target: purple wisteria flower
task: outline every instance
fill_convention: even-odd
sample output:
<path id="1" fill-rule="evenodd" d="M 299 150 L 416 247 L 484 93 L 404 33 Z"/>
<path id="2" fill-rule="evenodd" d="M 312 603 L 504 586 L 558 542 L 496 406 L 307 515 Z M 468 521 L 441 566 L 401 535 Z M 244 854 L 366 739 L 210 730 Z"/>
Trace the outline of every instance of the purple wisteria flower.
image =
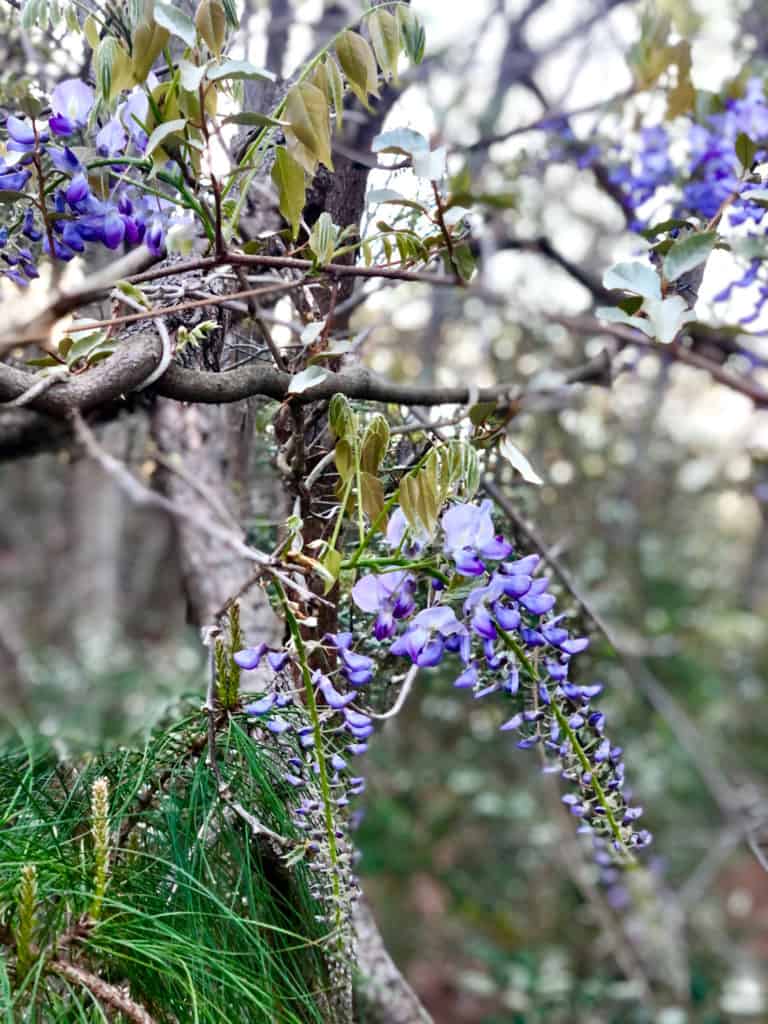
<path id="1" fill-rule="evenodd" d="M 453 559 L 457 571 L 462 575 L 475 576 L 480 575 L 486 570 L 482 559 L 500 560 L 507 557 L 513 548 L 501 535 L 496 535 L 490 513 L 491 501 L 485 501 L 479 506 L 468 503 L 454 505 L 443 515 L 441 523 L 444 531 L 446 553 Z"/>
<path id="2" fill-rule="evenodd" d="M 459 622 L 451 608 L 442 605 L 438 605 L 431 608 L 425 609 L 416 615 L 405 631 L 390 646 L 391 654 L 408 656 L 414 664 L 424 667 L 434 666 L 441 661 L 449 640 L 461 641 L 469 635 L 466 627 Z"/>
<path id="3" fill-rule="evenodd" d="M 79 79 L 73 78 L 62 81 L 54 88 L 51 95 L 51 104 L 53 115 L 48 122 L 53 133 L 60 136 L 69 136 L 79 129 L 84 127 L 94 104 L 95 96 L 94 89 Z"/>
<path id="4" fill-rule="evenodd" d="M 368 574 L 360 578 L 352 589 L 352 599 L 359 609 L 370 614 L 377 613 L 373 628 L 376 639 L 383 640 L 393 636 L 396 630 L 396 620 L 407 618 L 414 611 L 415 605 L 414 597 L 415 583 L 413 576 L 406 571 L 394 571 L 389 573 L 375 574 Z"/>

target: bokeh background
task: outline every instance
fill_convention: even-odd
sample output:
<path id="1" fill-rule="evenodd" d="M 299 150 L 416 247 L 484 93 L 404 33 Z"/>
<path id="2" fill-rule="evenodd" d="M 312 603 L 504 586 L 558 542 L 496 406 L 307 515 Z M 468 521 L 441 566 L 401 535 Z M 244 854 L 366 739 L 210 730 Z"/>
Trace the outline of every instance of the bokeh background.
<path id="1" fill-rule="evenodd" d="M 638 354 L 611 385 L 532 407 L 515 419 L 512 436 L 546 481 L 540 489 L 505 481 L 517 511 L 551 549 L 622 650 L 619 655 L 566 590 L 560 601 L 593 632 L 581 672 L 607 684 L 603 701 L 655 841 L 641 869 L 601 887 L 547 776 L 540 775 L 535 757 L 501 741 L 487 712 L 453 690 L 437 669 L 424 673 L 402 715 L 378 734 L 367 765 L 370 783 L 359 833 L 362 876 L 392 951 L 440 1024 L 500 1024 L 504 1022 L 748 1022 L 768 1020 L 768 875 L 746 840 L 759 844 L 768 788 L 766 737 L 768 683 L 768 414 L 697 370 Z M 606 342 L 595 330 L 577 334 L 545 322 L 542 315 L 589 311 L 603 269 L 642 248 L 593 172 L 562 152 L 555 132 L 515 131 L 542 116 L 601 103 L 632 87 L 627 55 L 639 35 L 645 5 L 617 0 L 479 0 L 472 4 L 414 2 L 427 27 L 428 59 L 411 77 L 387 124 L 416 128 L 449 148 L 451 170 L 467 165 L 475 188 L 505 198 L 472 219 L 483 299 L 407 286 L 382 290 L 355 314 L 366 362 L 398 379 L 440 383 L 515 379 L 534 386 L 596 354 Z M 52 455 L 0 466 L 0 694 L 10 721 L 23 712 L 65 753 L 136 739 L 178 694 L 204 692 L 199 638 L 187 627 L 170 523 L 159 513 L 133 509 L 96 465 Z M 761 75 L 768 52 L 768 20 L 762 0 L 667 0 L 673 31 L 692 39 L 694 85 L 717 92 L 742 70 Z M 280 19 L 288 19 L 286 69 L 355 13 L 356 5 L 251 1 L 244 17 L 241 45 L 258 64 Z M 51 82 L 74 71 L 78 56 L 52 39 L 21 33 L 6 20 L 0 94 L 26 75 Z M 597 108 L 571 121 L 577 135 L 606 146 L 663 117 L 663 102 L 650 95 Z M 141 471 L 153 469 L 141 414 L 105 428 L 103 444 Z M 715 254 L 696 310 L 705 322 L 734 323 L 740 308 L 712 307 L 711 298 L 729 278 L 729 255 Z M 248 524 L 257 539 L 275 532 L 268 429 L 261 465 L 264 514 Z M 376 172 L 371 185 L 413 188 L 407 171 Z M 768 356 L 768 341 L 757 334 L 750 347 Z"/>

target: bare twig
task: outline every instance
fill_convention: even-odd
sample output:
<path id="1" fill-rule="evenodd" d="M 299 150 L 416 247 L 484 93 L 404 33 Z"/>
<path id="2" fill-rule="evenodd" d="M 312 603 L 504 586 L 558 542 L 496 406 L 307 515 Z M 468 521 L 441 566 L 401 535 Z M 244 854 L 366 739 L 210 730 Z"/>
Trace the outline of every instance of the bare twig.
<path id="1" fill-rule="evenodd" d="M 82 986 L 90 991 L 101 1003 L 122 1014 L 133 1024 L 155 1024 L 155 1019 L 138 1003 L 134 1000 L 122 989 L 105 981 L 104 979 L 80 966 L 68 961 L 56 959 L 47 963 L 48 970 Z"/>

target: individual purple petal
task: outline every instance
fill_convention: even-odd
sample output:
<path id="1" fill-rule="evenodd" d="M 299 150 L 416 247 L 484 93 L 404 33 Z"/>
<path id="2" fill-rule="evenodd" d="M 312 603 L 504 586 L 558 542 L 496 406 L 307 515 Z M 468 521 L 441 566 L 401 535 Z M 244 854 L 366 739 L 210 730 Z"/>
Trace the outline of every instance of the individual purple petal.
<path id="1" fill-rule="evenodd" d="M 519 575 L 500 576 L 504 592 L 508 596 L 514 598 L 519 598 L 526 594 L 530 589 L 532 581 L 531 577 L 527 575 L 521 574 Z"/>
<path id="2" fill-rule="evenodd" d="M 443 605 L 436 605 L 422 611 L 412 620 L 411 627 L 422 627 L 436 630 L 444 636 L 465 632 L 464 628 L 456 618 L 453 609 Z"/>
<path id="3" fill-rule="evenodd" d="M 560 645 L 560 649 L 570 655 L 575 655 L 585 650 L 589 645 L 589 639 L 585 637 L 575 638 L 565 641 Z"/>
<path id="4" fill-rule="evenodd" d="M 22 191 L 31 176 L 31 171 L 25 169 L 18 171 L 5 171 L 0 174 L 0 190 L 18 191 Z"/>
<path id="5" fill-rule="evenodd" d="M 71 206 L 85 199 L 90 194 L 90 188 L 87 179 L 83 173 L 78 173 L 72 179 L 65 192 L 65 197 L 67 201 Z"/>
<path id="6" fill-rule="evenodd" d="M 267 649 L 266 643 L 261 643 L 257 646 L 244 649 L 233 654 L 233 659 L 237 665 L 244 669 L 249 670 L 255 669 L 259 664 L 263 656 Z"/>
<path id="7" fill-rule="evenodd" d="M 354 727 L 364 727 L 370 725 L 371 721 L 370 717 L 360 712 L 355 711 L 352 709 L 344 709 L 344 715 L 348 724 Z"/>
<path id="8" fill-rule="evenodd" d="M 84 125 L 93 106 L 95 97 L 94 89 L 79 79 L 72 78 L 61 81 L 53 90 L 51 96 L 51 106 L 55 113 L 63 115 L 80 127 Z"/>
<path id="9" fill-rule="evenodd" d="M 518 692 L 520 679 L 519 678 L 519 670 L 517 666 L 513 666 L 502 687 L 513 696 Z"/>
<path id="10" fill-rule="evenodd" d="M 523 717 L 521 713 L 516 714 L 500 726 L 500 731 L 515 731 L 520 728 L 523 723 Z"/>
<path id="11" fill-rule="evenodd" d="M 338 753 L 334 753 L 331 757 L 331 765 L 335 771 L 342 771 L 347 767 L 347 763 L 345 759 L 341 757 Z"/>
<path id="12" fill-rule="evenodd" d="M 360 726 L 347 725 L 347 728 L 354 738 L 362 740 L 367 739 L 374 731 L 374 726 L 372 725 Z"/>
<path id="13" fill-rule="evenodd" d="M 337 633 L 326 633 L 323 637 L 323 642 L 332 644 L 339 649 L 347 650 L 351 647 L 353 640 L 353 634 L 350 632 L 339 632 Z"/>
<path id="14" fill-rule="evenodd" d="M 125 233 L 125 225 L 122 217 L 115 211 L 111 211 L 104 217 L 103 232 L 103 243 L 110 249 L 115 249 L 122 243 Z"/>
<path id="15" fill-rule="evenodd" d="M 47 151 L 53 165 L 60 172 L 68 175 L 72 175 L 79 171 L 82 171 L 82 166 L 79 160 L 75 154 L 70 148 L 66 146 L 62 149 L 51 146 Z"/>
<path id="16" fill-rule="evenodd" d="M 98 132 L 95 139 L 98 152 L 103 156 L 114 156 L 123 152 L 127 144 L 127 137 L 123 126 L 116 117 L 112 117 Z"/>
<path id="17" fill-rule="evenodd" d="M 289 652 L 285 651 L 267 652 L 267 660 L 271 668 L 276 672 L 282 671 L 290 657 Z"/>
<path id="18" fill-rule="evenodd" d="M 296 788 L 299 788 L 305 785 L 305 783 L 303 779 L 293 774 L 289 773 L 285 773 L 283 777 L 289 784 Z"/>
<path id="19" fill-rule="evenodd" d="M 485 571 L 485 565 L 478 556 L 471 548 L 467 547 L 468 548 L 458 549 L 453 553 L 453 557 L 456 570 L 460 575 L 477 576 L 482 575 Z"/>
<path id="20" fill-rule="evenodd" d="M 364 743 L 352 743 L 346 746 L 346 750 L 354 756 L 358 756 L 366 752 L 368 748 L 367 744 L 363 742 Z"/>
<path id="21" fill-rule="evenodd" d="M 493 560 L 500 560 L 505 558 L 512 552 L 512 546 L 502 535 L 498 535 L 482 545 L 479 549 L 481 555 L 485 558 Z"/>
<path id="22" fill-rule="evenodd" d="M 34 146 L 35 142 L 35 134 L 33 126 L 31 122 L 23 120 L 13 115 L 9 115 L 6 121 L 5 127 L 9 135 L 12 140 L 25 146 Z"/>
<path id="23" fill-rule="evenodd" d="M 480 636 L 491 639 L 495 638 L 497 632 L 496 627 L 488 610 L 484 605 L 480 604 L 475 608 L 471 622 L 472 629 Z"/>
<path id="24" fill-rule="evenodd" d="M 55 114 L 50 117 L 48 122 L 51 132 L 55 135 L 61 137 L 67 137 L 73 134 L 76 129 L 76 125 L 65 116 L 61 114 Z"/>
<path id="25" fill-rule="evenodd" d="M 610 742 L 605 738 L 591 755 L 596 763 L 601 763 L 607 761 L 610 756 Z"/>
<path id="26" fill-rule="evenodd" d="M 475 666 L 470 666 L 464 670 L 454 682 L 454 688 L 472 688 L 478 684 L 479 680 Z"/>
<path id="27" fill-rule="evenodd" d="M 473 694 L 474 699 L 479 699 L 484 697 L 498 690 L 498 684 L 494 683 L 484 687 Z"/>
<path id="28" fill-rule="evenodd" d="M 511 608 L 498 602 L 493 606 L 493 612 L 497 622 L 502 629 L 506 631 L 512 631 L 519 627 L 521 620 L 521 616 L 519 610 L 515 608 Z"/>
<path id="29" fill-rule="evenodd" d="M 532 554 L 523 558 L 510 562 L 506 562 L 502 565 L 501 570 L 504 574 L 517 575 L 529 575 L 536 569 L 541 557 L 537 554 Z"/>
<path id="30" fill-rule="evenodd" d="M 342 694 L 336 690 L 328 677 L 323 676 L 318 688 L 326 702 L 329 706 L 336 710 L 344 708 L 356 698 L 356 693 Z"/>
<path id="31" fill-rule="evenodd" d="M 546 641 L 542 634 L 538 631 L 534 629 L 523 627 L 521 630 L 521 635 L 523 640 L 526 645 L 533 648 L 546 645 Z"/>
<path id="32" fill-rule="evenodd" d="M 255 702 L 248 705 L 244 709 L 247 714 L 259 716 L 266 713 L 273 708 L 277 696 L 273 693 L 269 693 Z"/>
<path id="33" fill-rule="evenodd" d="M 373 632 L 376 639 L 380 641 L 391 638 L 395 633 L 397 629 L 397 625 L 392 611 L 388 609 L 383 609 L 378 613 L 373 626 Z"/>
<path id="34" fill-rule="evenodd" d="M 282 734 L 291 728 L 290 723 L 280 716 L 276 716 L 270 719 L 266 722 L 266 727 L 272 732 L 277 735 Z"/>
<path id="35" fill-rule="evenodd" d="M 426 643 L 414 660 L 421 667 L 432 667 L 438 664 L 442 659 L 444 651 L 444 645 L 441 639 L 435 638 Z"/>
<path id="36" fill-rule="evenodd" d="M 552 609 L 556 600 L 554 596 L 549 594 L 533 595 L 528 594 L 520 598 L 520 602 L 531 614 L 538 615 L 544 614 Z"/>
<path id="37" fill-rule="evenodd" d="M 350 677 L 354 675 L 357 681 L 357 685 L 363 685 L 370 681 L 373 676 L 374 664 L 373 660 L 369 657 L 353 652 L 341 649 L 340 654 L 340 658 L 345 674 Z"/>
<path id="38" fill-rule="evenodd" d="M 351 595 L 352 599 L 359 609 L 365 612 L 373 613 L 379 610 L 382 599 L 382 592 L 378 582 L 378 577 L 374 574 L 367 574 L 359 579 L 352 588 Z"/>
<path id="39" fill-rule="evenodd" d="M 155 219 L 150 222 L 146 232 L 145 241 L 147 246 L 152 254 L 156 256 L 162 255 L 164 248 L 164 230 L 161 222 Z"/>

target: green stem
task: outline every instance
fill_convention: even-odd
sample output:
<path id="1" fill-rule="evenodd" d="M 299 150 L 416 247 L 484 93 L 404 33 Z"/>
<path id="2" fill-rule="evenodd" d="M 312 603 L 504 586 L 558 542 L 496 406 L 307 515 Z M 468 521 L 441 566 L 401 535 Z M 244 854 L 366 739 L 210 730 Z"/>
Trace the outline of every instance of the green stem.
<path id="1" fill-rule="evenodd" d="M 357 568 L 368 568 L 376 570 L 381 569 L 394 571 L 398 569 L 404 569 L 415 572 L 423 572 L 435 579 L 439 580 L 447 586 L 450 582 L 450 578 L 444 573 L 428 562 L 416 562 L 395 558 L 383 558 L 381 559 L 360 559 L 356 561 L 344 562 L 341 567 L 342 570 L 349 570 Z"/>
<path id="2" fill-rule="evenodd" d="M 598 803 L 603 808 L 612 833 L 629 862 L 635 863 L 635 859 L 624 843 L 620 828 L 606 794 L 599 781 L 594 770 L 576 733 L 571 727 L 566 716 L 556 703 L 552 702 L 551 707 L 558 724 L 570 742 L 583 771 L 592 774 L 591 785 L 596 795 Z M 496 626 L 503 641 L 514 653 L 536 684 L 541 682 L 537 667 L 526 655 L 515 639 L 496 622 Z"/>
<path id="3" fill-rule="evenodd" d="M 329 549 L 335 549 L 337 540 L 339 535 L 344 516 L 345 509 L 350 495 L 353 483 L 353 477 L 350 475 L 346 483 L 342 497 L 338 515 L 335 522 L 333 532 L 329 542 Z"/>

